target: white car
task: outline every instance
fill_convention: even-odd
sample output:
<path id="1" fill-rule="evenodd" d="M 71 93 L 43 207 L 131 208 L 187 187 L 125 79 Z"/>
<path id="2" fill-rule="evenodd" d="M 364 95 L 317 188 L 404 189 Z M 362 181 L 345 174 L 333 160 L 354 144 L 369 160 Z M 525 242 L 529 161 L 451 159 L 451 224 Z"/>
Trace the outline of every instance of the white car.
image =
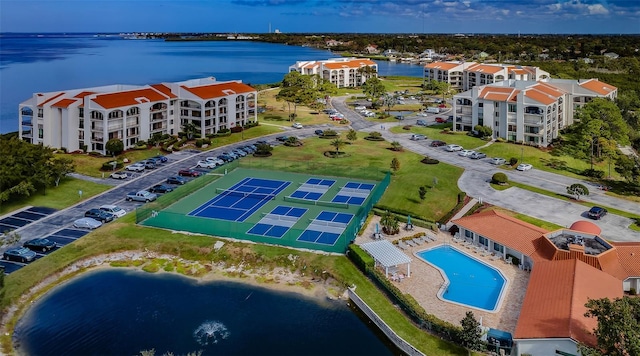
<path id="1" fill-rule="evenodd" d="M 145 164 L 141 163 L 135 163 L 125 167 L 126 170 L 131 171 L 141 172 L 145 170 Z"/>
<path id="2" fill-rule="evenodd" d="M 458 154 L 459 156 L 468 157 L 475 153 L 475 151 L 471 150 L 461 150 Z"/>
<path id="3" fill-rule="evenodd" d="M 217 165 L 219 166 L 224 165 L 225 162 L 222 160 L 216 157 L 207 157 L 205 160 L 208 162 L 212 162 Z"/>
<path id="4" fill-rule="evenodd" d="M 421 134 L 414 134 L 409 138 L 412 140 L 422 140 L 426 139 L 426 136 Z"/>
<path id="5" fill-rule="evenodd" d="M 525 171 L 533 169 L 531 164 L 522 163 L 518 165 L 516 169 L 519 171 Z"/>
<path id="6" fill-rule="evenodd" d="M 114 172 L 110 174 L 110 177 L 114 179 L 124 179 L 128 178 L 128 174 L 126 172 L 122 171 L 117 171 L 119 172 Z"/>
<path id="7" fill-rule="evenodd" d="M 298 129 L 302 129 L 303 127 L 303 125 L 299 123 L 297 123 L 297 122 L 293 124 L 292 127 Z"/>
<path id="8" fill-rule="evenodd" d="M 504 165 L 506 162 L 507 161 L 503 158 L 495 157 L 490 160 L 491 165 L 492 164 L 497 165 Z"/>
<path id="9" fill-rule="evenodd" d="M 376 115 L 376 113 L 374 112 L 370 112 L 370 111 L 363 114 L 367 117 L 375 117 Z"/>
<path id="10" fill-rule="evenodd" d="M 415 115 L 423 117 L 427 117 L 428 115 L 428 113 L 424 112 L 419 112 Z"/>
<path id="11" fill-rule="evenodd" d="M 365 106 L 356 106 L 354 109 L 354 110 L 358 111 L 362 111 L 367 109 L 366 108 Z"/>
<path id="12" fill-rule="evenodd" d="M 454 144 L 450 144 L 450 145 L 445 146 L 445 149 L 450 152 L 460 151 L 464 148 L 462 146 Z"/>
<path id="13" fill-rule="evenodd" d="M 213 162 L 206 160 L 201 160 L 197 162 L 196 167 L 203 168 L 212 169 L 216 167 L 217 166 L 215 162 Z"/>
<path id="14" fill-rule="evenodd" d="M 126 211 L 118 206 L 114 205 L 104 205 L 99 208 L 99 209 L 104 211 L 110 213 L 118 218 L 123 216 L 126 215 Z"/>
<path id="15" fill-rule="evenodd" d="M 77 220 L 73 223 L 73 228 L 95 229 L 99 227 L 102 226 L 102 222 L 99 221 L 92 218 L 85 217 Z"/>

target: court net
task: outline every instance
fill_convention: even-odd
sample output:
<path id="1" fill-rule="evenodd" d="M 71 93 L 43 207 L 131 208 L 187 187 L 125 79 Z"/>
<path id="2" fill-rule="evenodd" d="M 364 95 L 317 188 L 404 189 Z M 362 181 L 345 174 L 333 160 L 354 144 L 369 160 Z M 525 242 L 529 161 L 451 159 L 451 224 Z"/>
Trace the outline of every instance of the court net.
<path id="1" fill-rule="evenodd" d="M 317 225 L 330 227 L 345 228 L 347 227 L 347 224 L 338 222 L 330 221 L 323 220 L 309 219 L 311 225 Z"/>
<path id="2" fill-rule="evenodd" d="M 215 192 L 222 195 L 229 196 L 233 196 L 237 197 L 248 198 L 258 200 L 274 200 L 276 196 L 275 194 L 268 194 L 248 192 L 237 191 L 220 188 L 216 188 Z"/>
<path id="3" fill-rule="evenodd" d="M 297 217 L 289 216 L 274 214 L 269 213 L 265 213 L 264 215 L 263 213 L 263 218 L 268 218 L 266 219 L 285 221 L 292 222 L 296 222 L 300 219 Z"/>
<path id="4" fill-rule="evenodd" d="M 284 201 L 302 204 L 320 206 L 336 208 L 346 209 L 350 208 L 348 203 L 342 203 L 326 201 L 317 200 L 313 200 L 297 198 L 290 196 L 284 196 L 283 199 Z"/>

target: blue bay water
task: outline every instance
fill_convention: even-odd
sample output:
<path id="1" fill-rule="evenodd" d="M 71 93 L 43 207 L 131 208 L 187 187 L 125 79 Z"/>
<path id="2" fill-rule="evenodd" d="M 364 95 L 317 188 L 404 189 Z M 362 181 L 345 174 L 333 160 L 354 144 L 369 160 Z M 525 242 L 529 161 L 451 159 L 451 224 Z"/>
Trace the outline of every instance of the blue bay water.
<path id="1" fill-rule="evenodd" d="M 338 56 L 328 51 L 305 47 L 245 41 L 167 42 L 160 40 L 128 40 L 117 37 L 98 37 L 91 34 L 48 34 L 39 36 L 34 34 L 15 34 L 1 33 L 0 38 L 0 134 L 18 130 L 17 112 L 19 103 L 29 99 L 33 93 L 82 88 L 114 84 L 130 84 L 141 85 L 184 80 L 209 76 L 213 76 L 220 80 L 232 80 L 239 79 L 248 84 L 278 83 L 288 71 L 288 67 L 297 61 L 308 60 L 322 60 Z M 384 62 L 379 62 L 380 75 L 422 76 L 422 66 Z"/>
<path id="2" fill-rule="evenodd" d="M 34 304 L 17 324 L 14 335 L 14 342 L 20 354 L 35 355 L 135 355 L 144 350 L 155 349 L 157 355 L 171 353 L 181 355 L 200 350 L 206 355 L 391 355 L 400 353 L 391 349 L 377 337 L 375 332 L 342 301 L 319 300 L 300 296 L 294 293 L 280 292 L 233 282 L 201 282 L 172 274 L 152 275 L 141 271 L 104 270 L 89 273 L 56 288 Z"/>

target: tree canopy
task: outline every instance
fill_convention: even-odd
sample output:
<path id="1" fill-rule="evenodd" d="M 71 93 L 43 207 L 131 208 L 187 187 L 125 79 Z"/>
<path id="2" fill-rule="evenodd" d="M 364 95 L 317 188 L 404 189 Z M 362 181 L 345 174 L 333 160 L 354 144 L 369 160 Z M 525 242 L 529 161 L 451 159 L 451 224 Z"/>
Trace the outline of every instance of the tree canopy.
<path id="1" fill-rule="evenodd" d="M 31 144 L 16 138 L 6 139 L 0 137 L 0 202 L 6 201 L 16 196 L 28 196 L 34 193 L 39 189 L 58 184 L 61 178 L 74 170 L 74 165 L 70 159 L 62 157 L 55 157 L 51 148 L 40 145 Z"/>
<path id="2" fill-rule="evenodd" d="M 281 84 L 281 88 L 276 97 L 277 100 L 287 102 L 289 109 L 289 117 L 292 121 L 296 117 L 297 105 L 306 105 L 310 107 L 315 108 L 320 105 L 319 99 L 335 93 L 338 89 L 333 84 L 316 75 L 303 75 L 295 70 L 285 75 Z M 291 114 L 291 107 L 292 103 L 294 111 Z"/>
<path id="3" fill-rule="evenodd" d="M 594 317 L 598 319 L 598 324 L 594 332 L 597 339 L 597 346 L 593 347 L 583 344 L 579 345 L 580 354 L 586 356 L 606 355 L 611 356 L 621 356 L 640 355 L 640 298 L 624 296 L 625 297 L 612 300 L 606 298 L 589 300 L 586 304 L 588 310 L 584 315 L 588 317 Z"/>
<path id="4" fill-rule="evenodd" d="M 371 99 L 372 103 L 376 103 L 379 98 L 386 92 L 386 90 L 381 80 L 377 77 L 371 77 L 362 85 L 362 89 L 365 95 L 370 99 Z"/>

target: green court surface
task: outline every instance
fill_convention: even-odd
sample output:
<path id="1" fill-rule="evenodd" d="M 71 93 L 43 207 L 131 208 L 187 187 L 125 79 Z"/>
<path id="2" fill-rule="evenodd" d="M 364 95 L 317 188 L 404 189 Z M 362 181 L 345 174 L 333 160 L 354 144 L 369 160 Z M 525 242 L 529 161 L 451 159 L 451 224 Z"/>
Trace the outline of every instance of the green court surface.
<path id="1" fill-rule="evenodd" d="M 355 237 L 370 210 L 383 194 L 390 181 L 389 173 L 381 177 L 380 181 L 350 177 L 323 176 L 311 174 L 238 167 L 232 170 L 218 170 L 218 175 L 205 175 L 162 197 L 155 202 L 146 204 L 136 210 L 136 220 L 143 225 L 179 231 L 183 231 L 277 245 L 339 253 L 344 253 L 348 245 Z"/>

